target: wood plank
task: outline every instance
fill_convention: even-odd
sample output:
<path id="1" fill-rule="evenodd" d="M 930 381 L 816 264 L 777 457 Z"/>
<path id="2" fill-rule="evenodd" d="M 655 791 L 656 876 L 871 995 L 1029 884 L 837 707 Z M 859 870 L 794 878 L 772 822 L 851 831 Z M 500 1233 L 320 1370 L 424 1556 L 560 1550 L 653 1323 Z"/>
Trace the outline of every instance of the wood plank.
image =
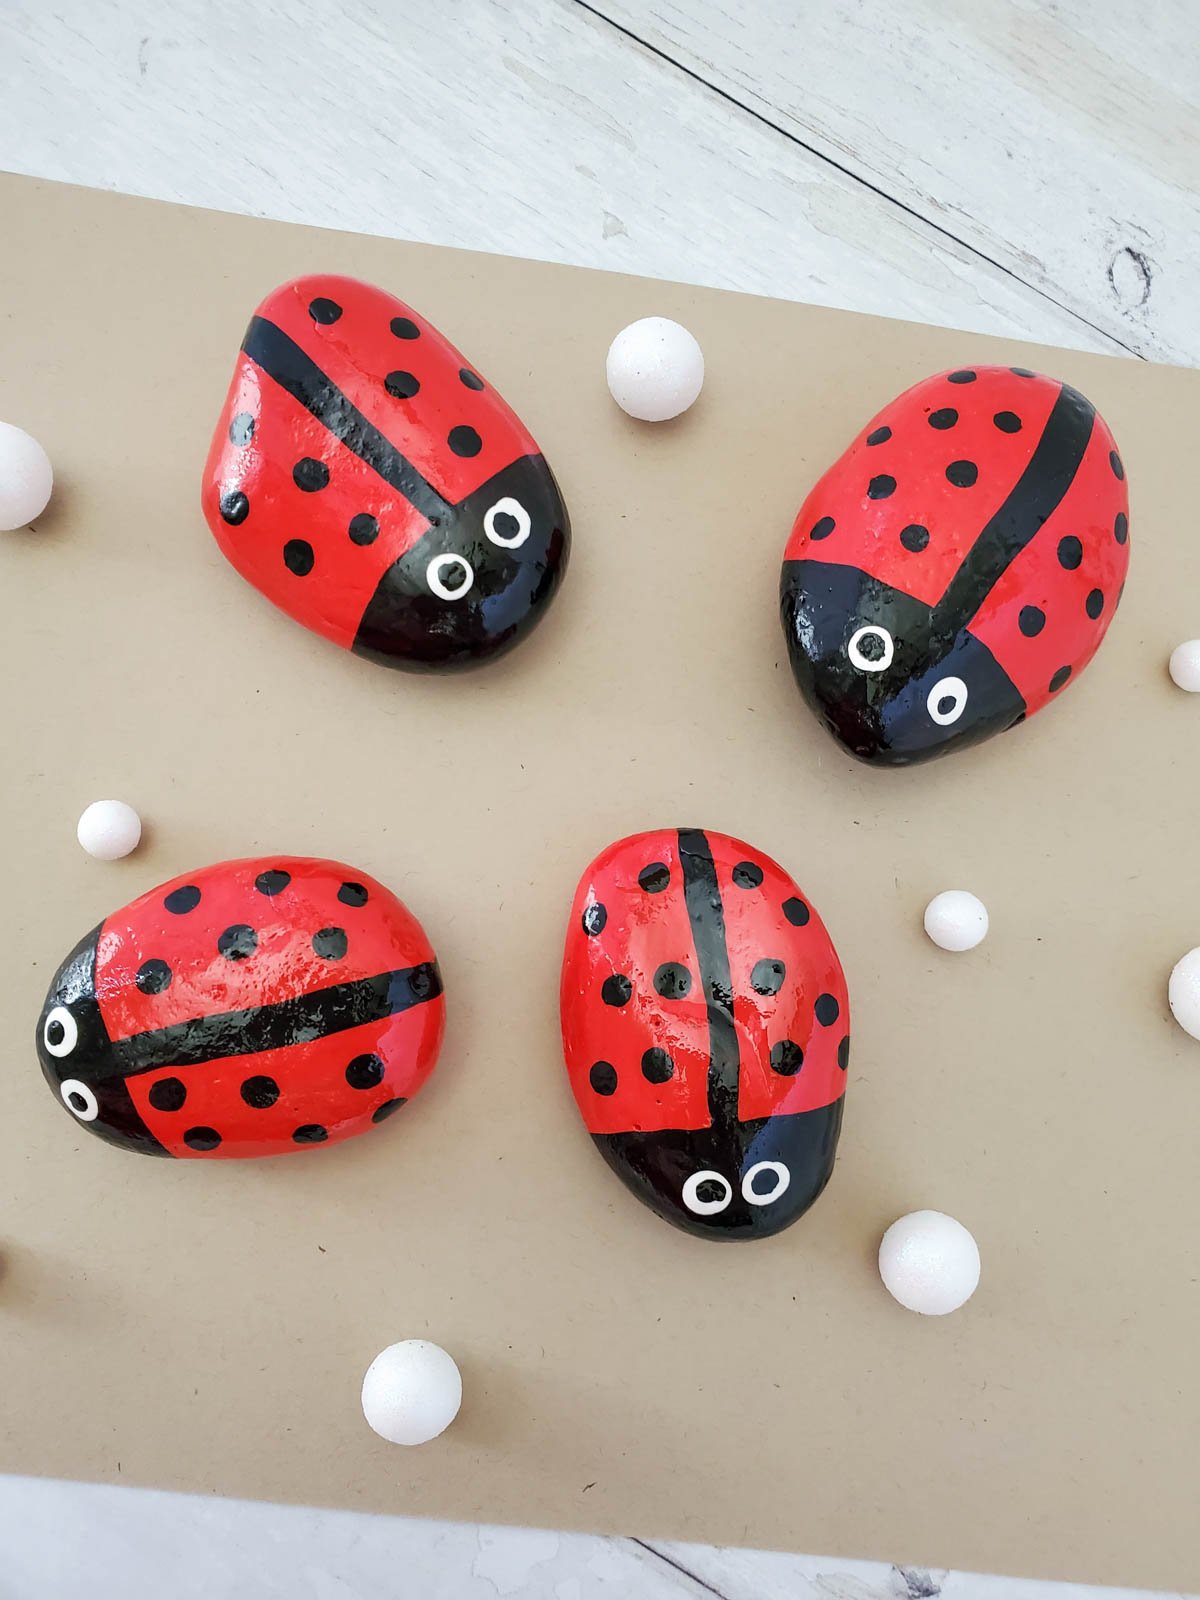
<path id="1" fill-rule="evenodd" d="M 182 0 L 166 9 L 152 1 L 12 0 L 0 10 L 0 55 L 9 70 L 0 108 L 0 167 L 206 206 L 692 281 L 1092 349 L 1114 349 L 1112 339 L 735 106 L 569 0 L 528 8 L 513 0 L 453 0 L 437 7 L 406 0 L 385 14 L 362 0 L 331 8 L 319 1 Z"/>
<path id="2" fill-rule="evenodd" d="M 1024 0 L 974 0 L 970 7 L 939 0 L 867 0 L 801 8 L 785 0 L 587 0 L 590 6 L 784 130 L 802 145 L 882 191 L 935 227 L 1143 355 L 1195 364 L 1200 358 L 1200 34 L 1194 0 L 1163 0 L 1141 7 L 1068 0 L 1048 6 Z"/>

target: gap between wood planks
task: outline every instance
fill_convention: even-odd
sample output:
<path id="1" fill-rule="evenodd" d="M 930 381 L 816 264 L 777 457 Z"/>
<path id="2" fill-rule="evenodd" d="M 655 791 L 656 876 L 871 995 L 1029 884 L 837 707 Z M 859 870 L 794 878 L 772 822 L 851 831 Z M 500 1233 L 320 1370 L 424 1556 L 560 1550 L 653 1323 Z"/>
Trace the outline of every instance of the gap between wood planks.
<path id="1" fill-rule="evenodd" d="M 714 1596 L 719 1600 L 728 1600 L 723 1592 L 710 1584 L 673 1557 L 660 1550 L 656 1546 L 641 1539 L 631 1538 L 630 1542 L 692 1583 L 700 1592 Z"/>
<path id="2" fill-rule="evenodd" d="M 607 15 L 601 7 L 586 0 L 571 0 L 574 5 L 669 67 L 798 147 L 812 157 L 955 245 L 975 259 L 994 268 L 1129 355 L 1142 360 L 1149 359 L 1137 349 L 976 246 L 820 150 L 733 93 L 677 59 L 624 24 Z"/>

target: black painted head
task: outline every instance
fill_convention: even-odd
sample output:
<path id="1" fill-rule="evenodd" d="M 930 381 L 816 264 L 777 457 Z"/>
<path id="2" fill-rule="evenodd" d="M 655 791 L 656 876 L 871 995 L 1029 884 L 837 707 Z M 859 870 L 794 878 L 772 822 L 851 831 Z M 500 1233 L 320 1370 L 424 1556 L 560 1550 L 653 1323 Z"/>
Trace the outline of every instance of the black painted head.
<path id="1" fill-rule="evenodd" d="M 441 670 L 474 666 L 509 649 L 536 625 L 565 575 L 570 543 L 569 519 L 552 472 L 541 456 L 524 456 L 493 477 L 464 501 L 442 514 L 422 539 L 386 571 L 365 613 L 354 644 L 355 652 L 384 664 L 414 670 Z"/>
<path id="2" fill-rule="evenodd" d="M 85 937 L 60 966 L 50 986 L 37 1027 L 36 1046 L 43 1075 L 62 1105 L 92 1133 L 115 1145 L 148 1153 L 166 1154 L 141 1121 L 117 1069 L 111 1044 L 95 994 L 95 963 L 99 927 Z"/>
<path id="3" fill-rule="evenodd" d="M 1026 710 L 1021 694 L 987 648 L 963 627 L 942 631 L 931 607 L 849 566 L 805 560 L 784 563 L 780 605 L 793 673 L 805 697 L 836 738 L 856 756 L 875 765 L 897 766 L 915 763 L 982 740 L 1015 724 Z"/>
<path id="4" fill-rule="evenodd" d="M 844 1103 L 841 1096 L 834 1103 L 815 1110 L 740 1123 L 725 1118 L 707 1130 L 673 1131 L 592 1136 L 614 1171 L 651 1208 L 678 1227 L 701 1238 L 731 1240 L 768 1237 L 790 1226 L 817 1200 L 832 1174 Z"/>

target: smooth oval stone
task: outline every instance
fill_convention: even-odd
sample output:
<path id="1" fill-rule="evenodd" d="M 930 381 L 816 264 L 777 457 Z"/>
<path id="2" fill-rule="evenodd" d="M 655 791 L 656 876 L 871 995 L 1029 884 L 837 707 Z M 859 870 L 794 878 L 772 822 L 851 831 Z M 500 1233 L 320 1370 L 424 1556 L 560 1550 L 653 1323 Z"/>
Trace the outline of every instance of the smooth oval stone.
<path id="1" fill-rule="evenodd" d="M 76 946 L 54 976 L 38 1022 L 37 1049 L 44 1076 L 58 1099 L 82 1125 L 110 1143 L 150 1154 L 183 1157 L 254 1157 L 338 1143 L 386 1120 L 415 1094 L 435 1065 L 445 1027 L 442 985 L 434 952 L 418 920 L 375 879 L 333 861 L 273 857 L 222 863 L 170 881 L 115 912 Z"/>
<path id="2" fill-rule="evenodd" d="M 775 1234 L 796 1220 L 819 1197 L 833 1170 L 849 1057 L 849 1008 L 845 978 L 831 939 L 812 905 L 778 863 L 747 844 L 712 831 L 681 829 L 644 833 L 609 846 L 587 869 L 576 892 L 566 940 L 560 998 L 564 1053 L 571 1086 L 587 1128 L 610 1166 L 636 1195 L 666 1220 L 699 1237 L 737 1240 Z"/>
<path id="3" fill-rule="evenodd" d="M 251 319 L 209 453 L 201 495 L 205 514 L 221 548 L 237 570 L 284 612 L 345 648 L 389 666 L 418 670 L 455 669 L 491 659 L 522 639 L 543 615 L 565 572 L 570 544 L 569 519 L 551 470 L 522 422 L 460 352 L 424 318 L 382 290 L 344 277 L 312 276 L 286 284 L 267 297 Z"/>
<path id="4" fill-rule="evenodd" d="M 1015 367 L 972 367 L 936 375 L 909 389 L 874 418 L 808 494 L 786 547 L 781 582 L 781 614 L 794 675 L 806 699 L 841 744 L 864 761 L 893 766 L 921 761 L 985 739 L 1026 719 L 1076 681 L 1102 641 L 1120 599 L 1128 566 L 1128 497 L 1124 469 L 1110 430 L 1089 402 L 1067 384 Z"/>

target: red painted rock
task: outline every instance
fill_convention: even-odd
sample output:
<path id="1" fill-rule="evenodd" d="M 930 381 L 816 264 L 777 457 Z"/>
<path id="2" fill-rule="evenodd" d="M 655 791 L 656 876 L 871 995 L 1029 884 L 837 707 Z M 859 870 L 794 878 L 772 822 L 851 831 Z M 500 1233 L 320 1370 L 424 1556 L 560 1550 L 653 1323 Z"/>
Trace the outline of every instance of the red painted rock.
<path id="1" fill-rule="evenodd" d="M 205 514 L 223 552 L 242 575 L 289 615 L 342 646 L 387 665 L 425 671 L 470 666 L 505 651 L 528 633 L 544 613 L 566 569 L 570 524 L 553 475 L 526 427 L 470 363 L 425 319 L 384 291 L 344 277 L 314 276 L 288 283 L 267 297 L 251 320 L 210 452 L 201 493 Z"/>
<path id="2" fill-rule="evenodd" d="M 718 833 L 684 829 L 648 832 L 613 844 L 588 867 L 575 896 L 566 942 L 560 996 L 564 1050 L 570 1082 L 586 1126 L 606 1159 L 633 1192 L 667 1220 L 701 1237 L 733 1239 L 772 1235 L 796 1220 L 821 1193 L 833 1169 L 849 1056 L 849 1009 L 845 978 L 831 939 L 811 904 L 781 867 L 755 848 Z"/>
<path id="3" fill-rule="evenodd" d="M 795 677 L 811 706 L 846 748 L 869 763 L 903 766 L 980 741 L 1031 716 L 1078 677 L 1102 641 L 1119 601 L 1128 568 L 1128 498 L 1124 469 L 1109 427 L 1082 395 L 1061 382 L 1016 367 L 973 367 L 932 376 L 889 403 L 819 481 L 801 508 L 784 554 L 780 611 Z"/>
<path id="4" fill-rule="evenodd" d="M 113 1144 L 157 1155 L 227 1157 L 271 1155 L 340 1142 L 385 1120 L 415 1094 L 436 1063 L 445 1023 L 442 986 L 434 952 L 420 924 L 393 894 L 375 880 L 333 861 L 290 858 L 233 861 L 174 879 L 112 914 L 75 947 L 53 979 L 38 1025 L 37 1048 L 44 1075 L 56 1095 L 81 1124 Z"/>

